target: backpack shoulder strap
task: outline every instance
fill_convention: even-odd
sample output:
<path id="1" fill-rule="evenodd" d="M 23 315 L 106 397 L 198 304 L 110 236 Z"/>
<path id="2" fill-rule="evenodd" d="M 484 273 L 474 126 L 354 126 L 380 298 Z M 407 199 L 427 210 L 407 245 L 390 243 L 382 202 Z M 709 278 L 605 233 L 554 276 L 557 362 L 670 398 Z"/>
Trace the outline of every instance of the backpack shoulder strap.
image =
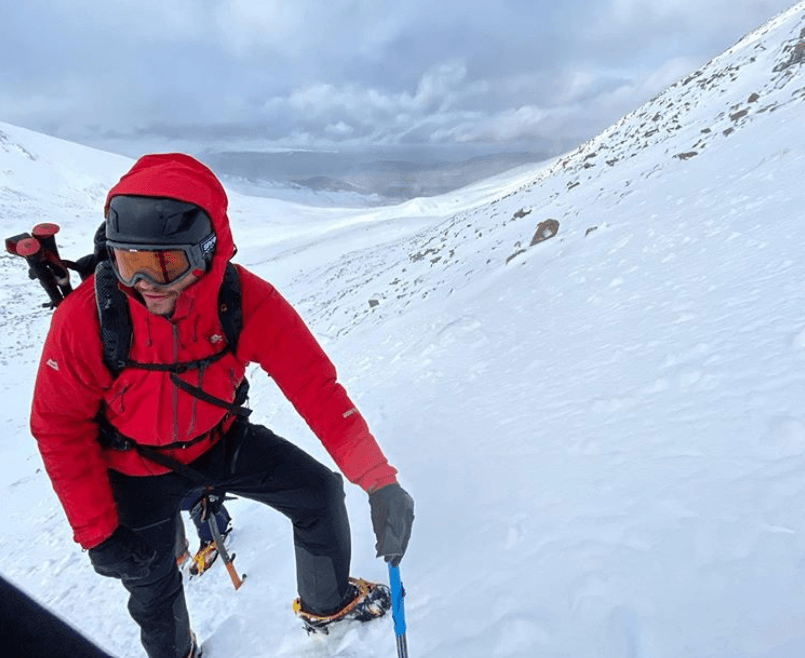
<path id="1" fill-rule="evenodd" d="M 126 366 L 131 344 L 132 328 L 126 296 L 118 287 L 116 277 L 108 260 L 103 260 L 96 266 L 94 283 L 96 300 L 100 327 L 100 335 L 103 348 L 103 363 L 116 378 Z"/>
<path id="2" fill-rule="evenodd" d="M 228 262 L 226 268 L 222 285 L 219 291 L 218 306 L 219 319 L 229 347 L 234 352 L 237 347 L 238 338 L 242 327 L 242 311 L 240 281 L 239 274 L 236 268 L 232 263 Z"/>

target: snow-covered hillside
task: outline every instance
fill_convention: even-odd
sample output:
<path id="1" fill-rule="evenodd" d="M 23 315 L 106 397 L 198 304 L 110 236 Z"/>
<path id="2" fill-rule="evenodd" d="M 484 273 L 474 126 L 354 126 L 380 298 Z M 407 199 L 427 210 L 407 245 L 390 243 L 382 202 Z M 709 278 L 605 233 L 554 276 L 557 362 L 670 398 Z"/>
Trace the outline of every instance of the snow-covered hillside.
<path id="1" fill-rule="evenodd" d="M 800 3 L 579 149 L 536 170 L 523 170 L 441 197 L 373 210 L 326 209 L 232 195 L 232 218 L 241 262 L 278 285 L 309 321 L 418 505 L 413 537 L 402 570 L 407 592 L 408 642 L 411 657 L 600 658 L 796 658 L 805 654 L 805 331 L 805 74 L 805 3 Z M 126 658 L 143 656 L 118 583 L 95 575 L 70 533 L 27 431 L 27 411 L 38 351 L 49 320 L 42 291 L 27 279 L 20 260 L 0 257 L 0 371 L 6 433 L 0 445 L 0 490 L 7 522 L 0 540 L 0 570 L 112 652 Z M 289 611 L 294 579 L 290 528 L 281 516 L 242 499 L 233 504 L 235 564 L 250 577 L 236 593 L 220 565 L 186 586 L 193 622 L 210 658 L 394 656 L 392 624 L 355 626 L 325 640 L 306 637 Z M 62 248 L 68 257 L 82 254 L 99 219 L 104 192 L 131 162 L 0 125 L 0 205 L 5 233 L 25 231 L 42 216 L 64 224 Z M 268 379 L 252 373 L 254 417 L 327 462 L 322 448 Z M 375 558 L 366 497 L 353 486 L 347 495 L 353 527 L 353 572 L 384 579 L 386 569 Z M 531 245 L 540 222 L 558 221 L 556 237 Z"/>
<path id="2" fill-rule="evenodd" d="M 736 169 L 746 172 L 756 164 L 743 155 L 753 144 L 753 133 L 785 129 L 777 124 L 801 119 L 805 88 L 800 69 L 805 61 L 805 22 L 801 21 L 802 8 L 799 4 L 744 38 L 741 42 L 574 151 L 547 163 L 543 168 L 489 186 L 490 198 L 481 203 L 475 194 L 466 207 L 411 241 L 402 241 L 392 258 L 384 245 L 371 261 L 361 253 L 325 275 L 330 280 L 347 281 L 353 286 L 336 297 L 328 286 L 315 293 L 319 307 L 332 317 L 333 305 L 344 315 L 332 318 L 339 326 L 353 328 L 364 318 L 403 312 L 418 298 L 431 295 L 446 296 L 467 285 L 511 260 L 511 267 L 523 263 L 537 226 L 548 218 L 560 221 L 560 242 L 577 244 L 593 229 L 607 229 L 605 218 L 629 196 L 651 188 L 650 180 L 677 176 L 691 179 L 689 194 L 704 194 Z M 429 214 L 427 198 L 408 211 L 412 214 Z M 372 281 L 369 294 L 383 303 L 375 307 L 366 305 L 367 282 Z M 693 164 L 713 172 L 705 178 L 695 178 Z M 436 213 L 448 210 L 441 203 Z"/>

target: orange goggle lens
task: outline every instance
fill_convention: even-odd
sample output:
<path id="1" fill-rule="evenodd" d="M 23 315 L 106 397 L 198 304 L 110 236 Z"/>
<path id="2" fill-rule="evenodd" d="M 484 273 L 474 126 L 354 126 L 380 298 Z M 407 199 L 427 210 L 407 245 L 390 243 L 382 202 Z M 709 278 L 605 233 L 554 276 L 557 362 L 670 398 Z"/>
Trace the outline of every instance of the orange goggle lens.
<path id="1" fill-rule="evenodd" d="M 174 282 L 190 270 L 191 265 L 184 250 L 145 250 L 123 249 L 113 248 L 112 252 L 114 256 L 116 268 L 121 279 L 129 285 L 134 282 L 135 278 L 139 275 L 158 285 L 165 285 Z"/>

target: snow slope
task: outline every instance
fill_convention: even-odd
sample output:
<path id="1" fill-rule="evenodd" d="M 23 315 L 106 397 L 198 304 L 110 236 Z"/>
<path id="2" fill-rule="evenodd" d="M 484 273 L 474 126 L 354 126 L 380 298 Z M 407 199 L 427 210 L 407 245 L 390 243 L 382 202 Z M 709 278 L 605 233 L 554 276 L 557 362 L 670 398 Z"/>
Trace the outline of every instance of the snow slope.
<path id="1" fill-rule="evenodd" d="M 805 417 L 805 187 L 805 77 L 800 56 L 805 48 L 805 3 L 799 3 L 596 138 L 541 168 L 517 172 L 446 196 L 378 209 L 324 209 L 233 195 L 232 214 L 240 261 L 275 283 L 298 307 L 334 359 L 347 386 L 418 504 L 413 538 L 402 569 L 407 592 L 409 654 L 420 658 L 452 656 L 523 658 L 796 658 L 805 654 Z M 96 576 L 76 546 L 42 469 L 26 424 L 33 374 L 50 313 L 35 306 L 45 295 L 27 280 L 20 261 L 2 257 L 0 359 L 6 438 L 0 445 L 0 484 L 8 525 L 0 540 L 0 570 L 117 656 L 143 656 L 118 583 Z M 211 658 L 394 656 L 391 622 L 349 628 L 326 640 L 305 637 L 288 609 L 294 593 L 293 557 L 288 523 L 271 511 L 244 500 L 233 503 L 235 563 L 249 578 L 236 593 L 220 565 L 186 586 L 193 622 Z M 0 205 L 7 234 L 26 230 L 40 214 L 62 222 L 67 256 L 91 240 L 105 189 L 131 163 L 0 125 Z M 252 373 L 254 416 L 327 462 L 324 451 L 271 383 Z M 355 574 L 384 579 L 384 565 L 376 560 L 365 495 L 350 487 Z M 540 221 L 558 220 L 557 237 L 529 246 Z"/>

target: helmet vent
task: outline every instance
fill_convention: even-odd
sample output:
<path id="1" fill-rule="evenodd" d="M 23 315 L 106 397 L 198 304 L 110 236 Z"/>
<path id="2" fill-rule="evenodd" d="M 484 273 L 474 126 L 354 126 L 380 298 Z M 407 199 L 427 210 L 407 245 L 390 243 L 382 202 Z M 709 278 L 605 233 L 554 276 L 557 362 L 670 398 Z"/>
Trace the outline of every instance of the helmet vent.
<path id="1" fill-rule="evenodd" d="M 111 242 L 150 245 L 199 245 L 209 239 L 214 233 L 210 217 L 204 209 L 194 204 L 169 198 L 126 195 L 117 195 L 110 200 L 106 224 L 106 237 Z"/>
<path id="2" fill-rule="evenodd" d="M 161 209 L 164 220 L 164 235 L 168 237 L 180 234 L 184 235 L 191 231 L 193 226 L 203 212 L 200 208 L 193 206 L 186 209 L 182 209 L 178 211 L 166 209 Z"/>

